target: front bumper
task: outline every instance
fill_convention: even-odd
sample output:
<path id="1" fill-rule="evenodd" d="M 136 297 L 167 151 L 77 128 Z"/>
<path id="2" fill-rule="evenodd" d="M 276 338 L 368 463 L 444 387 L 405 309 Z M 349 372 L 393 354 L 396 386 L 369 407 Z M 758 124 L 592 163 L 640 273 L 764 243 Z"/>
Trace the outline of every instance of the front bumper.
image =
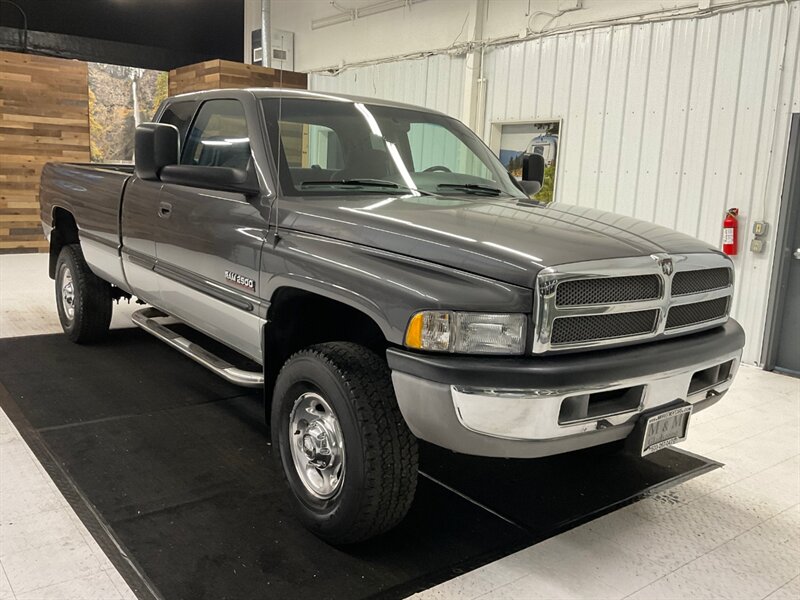
<path id="1" fill-rule="evenodd" d="M 705 408 L 720 399 L 730 386 L 739 364 L 745 335 L 738 323 L 730 319 L 725 325 L 705 332 L 644 345 L 555 356 L 515 358 L 467 357 L 419 354 L 397 349 L 387 350 L 387 356 L 400 409 L 411 430 L 417 437 L 457 452 L 484 456 L 529 458 L 556 454 L 623 439 L 632 431 L 640 414 L 681 399 L 693 404 L 695 411 Z"/>

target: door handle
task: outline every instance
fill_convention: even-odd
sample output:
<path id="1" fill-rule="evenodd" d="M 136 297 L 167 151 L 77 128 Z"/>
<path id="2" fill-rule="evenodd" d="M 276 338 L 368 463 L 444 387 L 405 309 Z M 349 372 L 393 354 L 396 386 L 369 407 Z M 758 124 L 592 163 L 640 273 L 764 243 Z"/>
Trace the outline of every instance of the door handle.
<path id="1" fill-rule="evenodd" d="M 793 253 L 794 258 L 800 260 L 800 248 L 797 248 Z"/>
<path id="2" fill-rule="evenodd" d="M 159 218 L 169 218 L 172 208 L 171 204 L 165 202 L 161 202 L 159 206 L 158 213 Z"/>

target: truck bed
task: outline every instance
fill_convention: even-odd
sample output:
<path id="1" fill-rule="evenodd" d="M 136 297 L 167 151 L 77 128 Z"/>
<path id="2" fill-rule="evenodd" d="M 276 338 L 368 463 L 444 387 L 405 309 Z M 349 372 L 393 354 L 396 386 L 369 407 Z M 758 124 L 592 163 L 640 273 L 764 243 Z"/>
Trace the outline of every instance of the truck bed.
<path id="1" fill-rule="evenodd" d="M 133 165 L 117 164 L 49 163 L 44 166 L 41 180 L 40 201 L 41 217 L 45 233 L 49 237 L 60 208 L 72 214 L 78 226 L 81 245 L 88 262 L 97 274 L 111 283 L 124 287 L 124 277 L 119 257 L 120 243 L 120 208 L 123 191 L 134 170 Z"/>

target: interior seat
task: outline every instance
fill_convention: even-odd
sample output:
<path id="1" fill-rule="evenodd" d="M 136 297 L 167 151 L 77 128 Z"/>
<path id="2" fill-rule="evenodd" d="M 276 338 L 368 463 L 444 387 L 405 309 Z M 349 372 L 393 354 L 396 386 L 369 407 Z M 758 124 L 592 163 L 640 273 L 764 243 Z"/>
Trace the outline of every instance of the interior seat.
<path id="1" fill-rule="evenodd" d="M 390 172 L 390 161 L 388 153 L 382 150 L 369 148 L 352 152 L 348 157 L 345 168 L 335 172 L 331 178 L 332 181 L 337 181 L 353 179 L 386 179 Z"/>

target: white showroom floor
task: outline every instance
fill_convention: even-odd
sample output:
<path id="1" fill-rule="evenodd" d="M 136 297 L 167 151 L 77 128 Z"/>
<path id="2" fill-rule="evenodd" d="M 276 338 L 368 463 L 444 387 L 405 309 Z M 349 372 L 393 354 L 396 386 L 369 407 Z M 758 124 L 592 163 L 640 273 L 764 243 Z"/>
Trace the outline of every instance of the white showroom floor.
<path id="1" fill-rule="evenodd" d="M 725 466 L 419 594 L 422 599 L 521 598 L 767 598 L 771 600 L 800 598 L 800 380 L 743 365 L 731 392 L 717 405 L 693 417 L 691 435 L 683 448 L 722 462 Z M 4 413 L 0 412 L 0 599 L 114 599 L 135 597 L 34 457 Z M 46 255 L 0 255 L 0 338 L 59 332 L 51 282 L 48 278 Z M 114 326 L 127 326 L 132 306 L 122 305 L 116 308 Z"/>

